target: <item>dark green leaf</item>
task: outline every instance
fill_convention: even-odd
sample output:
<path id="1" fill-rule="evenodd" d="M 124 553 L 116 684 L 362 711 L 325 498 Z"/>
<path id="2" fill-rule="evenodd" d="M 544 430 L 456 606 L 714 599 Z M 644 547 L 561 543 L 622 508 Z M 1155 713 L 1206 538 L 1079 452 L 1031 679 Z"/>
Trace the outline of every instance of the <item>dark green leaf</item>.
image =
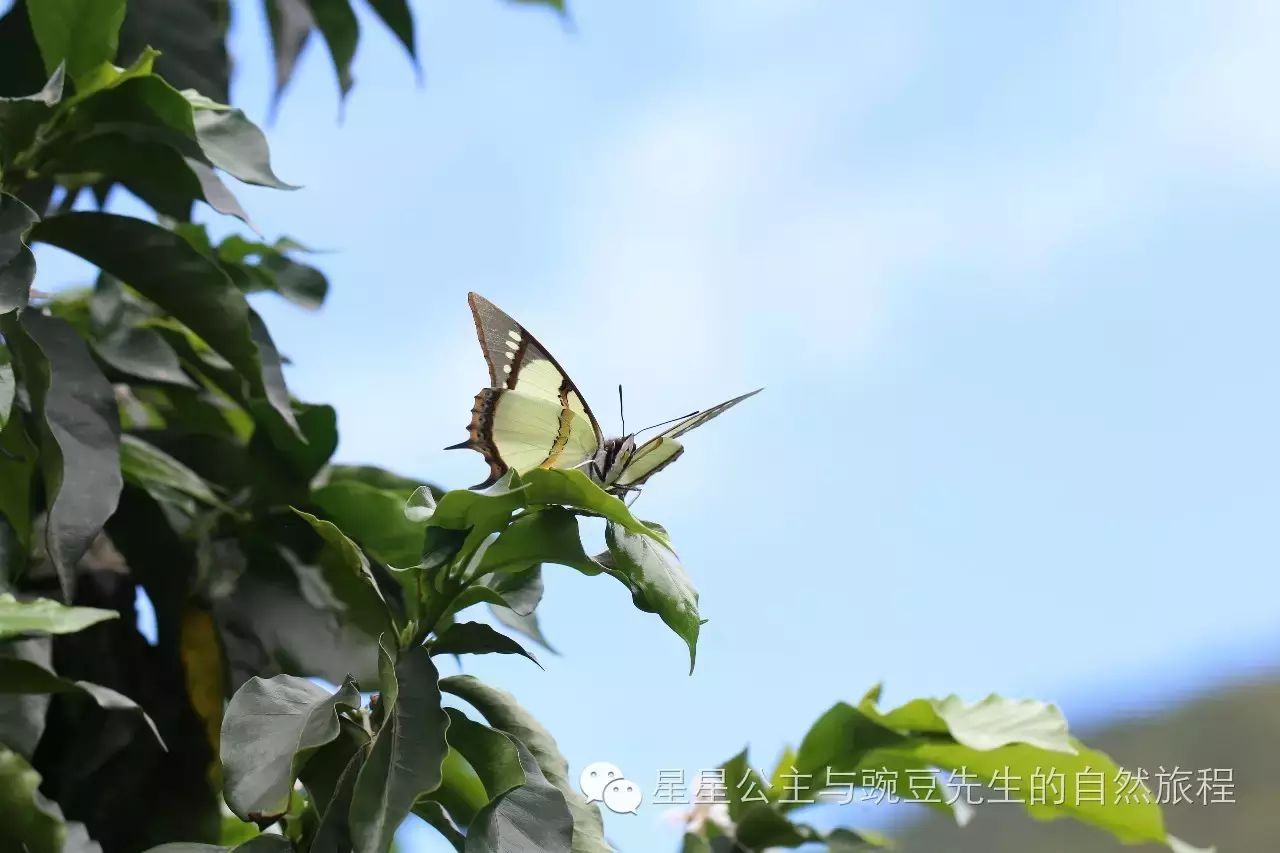
<path id="1" fill-rule="evenodd" d="M 0 174 L 8 169 L 16 157 L 29 148 L 34 140 L 38 129 L 54 112 L 53 108 L 62 98 L 64 82 L 64 68 L 58 67 L 39 92 L 13 97 L 0 97 Z M 0 55 L 4 55 L 3 35 L 0 35 Z M 3 79 L 0 83 L 0 89 L 5 89 L 9 79 Z M 15 8 L 15 12 L 24 8 L 24 4 L 19 3 Z M 0 68 L 0 79 L 5 76 Z M 1 66 L 8 56 L 0 60 Z M 5 24 L 0 23 L 0 31 Z"/>
<path id="2" fill-rule="evenodd" d="M 163 500 L 169 491 L 194 498 L 214 507 L 226 508 L 208 483 L 188 467 L 170 455 L 134 435 L 125 434 L 121 437 L 120 460 L 121 469 L 126 480 L 146 490 L 157 500 Z"/>
<path id="3" fill-rule="evenodd" d="M 511 638 L 498 632 L 487 624 L 474 622 L 452 623 L 430 646 L 432 654 L 481 654 L 490 653 L 522 655 L 537 664 L 536 658 Z"/>
<path id="4" fill-rule="evenodd" d="M 262 834 L 234 846 L 222 846 L 207 844 L 184 842 L 163 844 L 152 848 L 145 853 L 292 853 L 294 846 L 288 839 L 280 835 Z"/>
<path id="5" fill-rule="evenodd" d="M 416 60 L 417 54 L 416 50 L 413 17 L 406 0 L 367 0 L 375 12 L 402 43 L 409 54 Z"/>
<path id="6" fill-rule="evenodd" d="M 81 212 L 47 219 L 34 229 L 33 238 L 56 245 L 82 257 L 128 284 L 193 330 L 247 379 L 254 395 L 263 397 L 286 424 L 297 427 L 274 347 L 240 291 L 215 264 L 179 235 L 138 219 L 103 213 Z"/>
<path id="7" fill-rule="evenodd" d="M 643 610 L 656 613 L 689 647 L 692 672 L 696 657 L 696 647 L 701 621 L 698 610 L 698 595 L 674 552 L 660 540 L 651 535 L 634 533 L 620 524 L 611 522 L 606 527 L 606 540 L 614 574 L 631 589 L 636 606 Z"/>
<path id="8" fill-rule="evenodd" d="M 321 819 L 308 853 L 347 853 L 350 849 L 350 835 L 349 812 L 356 780 L 365 760 L 364 751 L 357 751 L 350 759 L 340 775 L 333 795 L 322 813 Z"/>
<path id="9" fill-rule="evenodd" d="M 32 498 L 34 476 L 38 458 L 37 450 L 25 430 L 22 417 L 14 416 L 0 430 L 0 517 L 7 521 L 9 529 L 16 543 L 13 553 L 5 555 L 0 561 L 0 579 L 6 575 L 6 568 L 20 568 L 25 562 L 32 531 Z"/>
<path id="10" fill-rule="evenodd" d="M 51 699 L 50 694 L 0 694 L 0 742 L 15 750 L 25 759 L 32 760 L 38 744 L 46 728 L 46 717 Z M 31 662 L 46 669 L 52 669 L 52 638 L 45 636 L 0 643 L 0 657 L 10 657 Z"/>
<path id="11" fill-rule="evenodd" d="M 352 86 L 351 66 L 359 38 L 359 25 L 348 0 L 307 0 L 315 23 L 326 41 L 338 79 L 340 91 L 344 98 Z"/>
<path id="12" fill-rule="evenodd" d="M 162 746 L 163 741 L 155 724 L 142 708 L 129 698 L 109 688 L 88 682 L 64 679 L 34 661 L 17 658 L 0 657 L 0 693 L 31 694 L 75 693 L 87 696 L 105 710 L 122 710 L 137 714 L 146 724 Z"/>
<path id="13" fill-rule="evenodd" d="M 27 304 L 31 285 L 35 275 L 36 268 L 34 256 L 24 241 L 26 236 L 39 217 L 21 201 L 6 193 L 0 193 L 0 314 L 14 310 Z"/>
<path id="14" fill-rule="evenodd" d="M 521 570 L 535 563 L 555 563 L 573 567 L 591 576 L 603 571 L 603 567 L 587 555 L 582 548 L 576 516 L 569 510 L 554 506 L 520 516 L 504 529 L 486 551 L 480 567 L 481 573 Z"/>
<path id="15" fill-rule="evenodd" d="M 340 718 L 340 735 L 333 741 L 320 748 L 304 763 L 299 777 L 306 789 L 309 801 L 320 814 L 324 814 L 340 788 L 342 777 L 354 757 L 363 753 L 369 742 L 369 736 L 359 724 L 347 718 Z"/>
<path id="16" fill-rule="evenodd" d="M 275 63 L 275 83 L 272 101 L 272 111 L 277 110 L 280 98 L 292 75 L 298 58 L 306 44 L 314 26 L 314 20 L 306 0 L 263 0 L 268 20 Z"/>
<path id="17" fill-rule="evenodd" d="M 340 708 L 358 709 L 361 702 L 358 690 L 349 680 L 333 695 L 305 679 L 282 675 L 270 679 L 252 678 L 238 690 L 227 707 L 221 732 L 221 758 L 224 773 L 226 802 L 233 812 L 244 820 L 269 821 L 287 812 L 290 794 L 301 768 L 316 750 L 336 739 L 340 732 L 338 713 Z"/>
<path id="18" fill-rule="evenodd" d="M 100 622 L 118 618 L 119 614 L 114 611 L 96 608 L 72 607 L 47 599 L 38 599 L 19 601 L 12 594 L 0 593 L 0 640 L 25 634 L 58 634 L 75 633 Z"/>
<path id="19" fill-rule="evenodd" d="M 393 668 L 398 694 L 385 710 L 386 716 L 356 782 L 350 812 L 350 823 L 355 849 L 366 853 L 387 851 L 397 828 L 410 813 L 419 797 L 436 789 L 442 782 L 442 764 L 447 750 L 446 733 L 448 719 L 442 707 L 437 671 L 426 648 L 415 646 L 401 652 Z"/>
<path id="20" fill-rule="evenodd" d="M 14 2 L 9 5 L 9 11 L 0 18 L 0 96 L 25 96 L 39 88 L 48 77 L 45 72 L 39 50 L 32 32 L 25 2 Z M 4 140 L 6 133 L 0 131 L 0 140 Z"/>
<path id="21" fill-rule="evenodd" d="M 120 34 L 119 59 L 127 61 L 150 45 L 162 53 L 155 64 L 157 72 L 179 89 L 192 89 L 223 102 L 228 98 L 229 64 L 225 40 L 229 14 L 227 0 L 128 0 L 127 12 Z"/>
<path id="22" fill-rule="evenodd" d="M 390 566 L 403 567 L 413 566 L 420 561 L 423 539 L 423 524 L 409 521 L 404 514 L 405 499 L 401 494 L 378 488 L 353 480 L 338 480 L 312 492 L 312 500 L 338 527 L 357 540 L 377 558 Z"/>
<path id="23" fill-rule="evenodd" d="M 570 853 L 574 848 L 574 823 L 563 793 L 547 779 L 529 750 L 513 738 L 510 742 L 516 751 L 524 778 L 524 783 L 508 791 L 482 809 L 470 825 L 466 840 L 465 853 L 504 853 L 515 850 L 545 853 Z"/>
<path id="24" fill-rule="evenodd" d="M 607 853 L 610 849 L 603 836 L 603 825 L 598 808 L 587 803 L 568 778 L 568 765 L 551 734 L 509 694 L 486 684 L 471 676 L 452 676 L 441 680 L 440 688 L 466 701 L 478 710 L 492 726 L 513 736 L 528 749 L 546 777 L 562 794 L 573 817 L 573 839 L 572 850 L 576 853 Z"/>
<path id="25" fill-rule="evenodd" d="M 433 828 L 459 853 L 465 850 L 466 838 L 443 805 L 433 800 L 425 799 L 417 801 L 412 812 Z"/>
<path id="26" fill-rule="evenodd" d="M 308 523 L 324 542 L 324 548 L 320 556 L 320 565 L 329 588 L 341 604 L 361 614 L 381 614 L 381 619 L 369 618 L 361 620 L 361 624 L 370 627 L 379 623 L 384 630 L 395 630 L 385 600 L 372 573 L 367 559 L 358 546 L 347 537 L 332 523 L 296 509 L 296 514 Z"/>
<path id="27" fill-rule="evenodd" d="M 119 461 L 119 425 L 114 392 L 94 362 L 83 339 L 70 324 L 25 308 L 16 319 L 3 327 L 10 345 L 15 346 L 41 427 L 42 464 L 48 498 L 45 540 L 48 553 L 68 600 L 73 592 L 76 566 L 117 505 L 122 483 Z"/>
<path id="28" fill-rule="evenodd" d="M 118 32 L 125 15 L 125 0 L 38 0 L 27 3 L 32 28 L 47 70 L 51 75 L 64 61 L 69 76 L 75 81 L 115 58 L 118 41 Z"/>

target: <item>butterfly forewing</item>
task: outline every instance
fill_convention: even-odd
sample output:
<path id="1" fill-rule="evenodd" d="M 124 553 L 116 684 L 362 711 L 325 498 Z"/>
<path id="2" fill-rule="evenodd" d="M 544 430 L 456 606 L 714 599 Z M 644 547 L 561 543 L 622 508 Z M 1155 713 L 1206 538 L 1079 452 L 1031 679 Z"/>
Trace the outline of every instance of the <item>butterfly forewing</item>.
<path id="1" fill-rule="evenodd" d="M 508 466 L 522 472 L 539 467 L 576 467 L 593 456 L 603 441 L 599 426 L 577 387 L 545 348 L 522 326 L 483 297 L 473 293 L 468 296 L 478 336 L 489 370 L 492 387 L 477 395 L 466 446 L 482 452 L 491 467 L 491 480 L 502 474 Z"/>
<path id="2" fill-rule="evenodd" d="M 756 389 L 710 408 L 693 414 L 679 421 L 642 445 L 626 460 L 621 470 L 612 481 L 621 487 L 636 487 L 642 485 L 651 476 L 675 461 L 684 450 L 676 438 L 702 425 L 742 401 L 758 393 L 761 389 Z"/>

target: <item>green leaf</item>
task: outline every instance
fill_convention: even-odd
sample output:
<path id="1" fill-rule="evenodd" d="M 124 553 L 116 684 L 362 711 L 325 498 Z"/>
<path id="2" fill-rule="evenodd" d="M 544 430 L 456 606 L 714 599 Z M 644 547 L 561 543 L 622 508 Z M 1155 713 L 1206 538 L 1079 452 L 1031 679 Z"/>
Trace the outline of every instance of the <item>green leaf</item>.
<path id="1" fill-rule="evenodd" d="M 173 492 L 194 498 L 215 507 L 227 508 L 217 496 L 207 482 L 181 462 L 153 445 L 133 435 L 126 434 L 121 437 L 120 460 L 121 469 L 126 480 L 146 490 L 157 500 L 165 500 L 168 493 Z"/>
<path id="2" fill-rule="evenodd" d="M 4 815 L 4 820 L 0 821 L 0 847 L 32 853 L 62 853 L 67 831 L 60 809 L 39 792 L 41 777 L 22 757 L 0 743 L 0 814 Z"/>
<path id="3" fill-rule="evenodd" d="M 291 791 L 302 767 L 315 751 L 336 739 L 340 734 L 339 708 L 357 709 L 362 702 L 354 682 L 348 680 L 333 694 L 302 678 L 280 675 L 270 679 L 251 678 L 234 694 L 226 710 L 221 733 L 221 759 L 223 766 L 226 801 L 232 812 L 243 819 L 258 822 L 270 821 L 287 812 Z"/>
<path id="4" fill-rule="evenodd" d="M 156 47 L 161 55 L 156 63 L 157 72 L 179 89 L 195 89 L 219 101 L 228 97 L 229 63 L 225 40 L 229 18 L 227 4 L 218 0 L 195 2 L 174 2 L 170 0 L 128 0 L 126 16 L 120 32 L 118 56 L 122 58 L 138 55 L 148 46 Z"/>
<path id="5" fill-rule="evenodd" d="M 282 190 L 299 189 L 296 185 L 288 184 L 277 177 L 271 167 L 269 150 L 265 134 L 238 109 L 195 109 L 193 116 L 194 131 L 201 149 L 212 164 L 246 183 Z"/>
<path id="6" fill-rule="evenodd" d="M 118 34 L 125 12 L 125 0 L 38 0 L 27 4 L 33 31 L 47 70 L 51 74 L 65 61 L 67 73 L 74 81 L 114 58 L 117 52 Z"/>
<path id="7" fill-rule="evenodd" d="M 80 256 L 127 283 L 191 329 L 247 379 L 254 395 L 265 399 L 286 425 L 298 429 L 279 365 L 279 356 L 242 294 L 219 267 L 176 234 L 142 220 L 112 214 L 81 212 L 46 219 L 33 230 L 33 238 L 55 245 Z"/>
<path id="8" fill-rule="evenodd" d="M 431 654 L 483 654 L 490 653 L 522 655 L 540 666 L 536 658 L 511 638 L 495 630 L 487 624 L 474 622 L 453 623 L 438 636 L 430 645 Z"/>
<path id="9" fill-rule="evenodd" d="M 442 782 L 442 765 L 447 749 L 446 730 L 450 722 L 442 707 L 437 671 L 426 648 L 415 646 L 401 652 L 393 668 L 397 694 L 385 711 L 386 716 L 356 782 L 350 810 L 350 822 L 355 850 L 361 853 L 382 853 L 391 845 L 395 831 L 412 810 L 419 797 L 436 789 Z"/>
<path id="10" fill-rule="evenodd" d="M 36 268 L 34 255 L 23 240 L 39 218 L 36 213 L 15 197 L 6 193 L 0 193 L 0 315 L 27 305 L 31 285 L 34 279 Z M 5 129 L 0 122 L 0 130 Z"/>
<path id="11" fill-rule="evenodd" d="M 522 476 L 519 482 L 527 486 L 526 498 L 529 505 L 554 504 L 580 509 L 602 517 L 621 526 L 631 533 L 648 536 L 666 542 L 666 535 L 660 530 L 650 527 L 635 517 L 621 500 L 603 490 L 580 469 L 535 469 Z"/>
<path id="12" fill-rule="evenodd" d="M 26 634 L 65 634 L 78 632 L 101 622 L 118 618 L 119 614 L 115 611 L 88 607 L 72 607 L 47 599 L 41 598 L 19 602 L 12 594 L 0 593 L 0 640 Z"/>
<path id="13" fill-rule="evenodd" d="M 542 853 L 572 853 L 574 837 L 574 821 L 564 796 L 558 788 L 549 782 L 529 750 L 513 738 L 509 738 L 519 762 L 516 768 L 522 771 L 523 783 L 502 794 L 482 809 L 469 825 L 465 848 L 466 853 L 505 853 L 512 850 L 538 851 Z"/>
<path id="14" fill-rule="evenodd" d="M 381 627 L 387 630 L 396 630 L 385 600 L 372 573 L 367 559 L 359 547 L 347 537 L 332 523 L 296 509 L 295 513 L 309 524 L 325 543 L 320 558 L 320 565 L 330 588 L 342 604 L 362 614 L 376 614 L 381 610 L 381 619 L 367 618 L 360 622 L 369 628 L 381 621 Z"/>
<path id="15" fill-rule="evenodd" d="M 457 708 L 445 708 L 449 721 L 447 737 L 449 745 L 461 755 L 473 769 L 484 788 L 489 802 L 516 787 L 525 783 L 526 778 L 515 741 L 508 735 L 473 721 Z"/>
<path id="16" fill-rule="evenodd" d="M 208 844 L 184 842 L 163 844 L 149 849 L 146 853 L 292 853 L 295 847 L 288 839 L 279 835 L 261 834 L 235 846 L 221 846 Z"/>
<path id="17" fill-rule="evenodd" d="M 359 37 L 359 25 L 348 0 L 307 0 L 316 25 L 326 41 L 338 79 L 341 94 L 344 98 L 353 85 L 351 67 Z"/>
<path id="18" fill-rule="evenodd" d="M 689 647 L 691 673 L 696 661 L 696 646 L 702 620 L 698 611 L 698 595 L 674 552 L 663 542 L 651 535 L 635 533 L 619 524 L 610 522 L 606 527 L 607 561 L 602 557 L 596 561 L 610 563 L 611 573 L 630 588 L 635 605 L 640 609 L 657 614 Z"/>
<path id="19" fill-rule="evenodd" d="M 268 20 L 275 63 L 275 82 L 272 101 L 272 113 L 278 109 L 280 98 L 291 78 L 298 58 L 312 31 L 314 22 L 307 0 L 263 0 Z"/>
<path id="20" fill-rule="evenodd" d="M 353 480 L 338 480 L 313 491 L 311 497 L 314 503 L 345 532 L 357 540 L 375 556 L 389 566 L 406 567 L 415 565 L 420 560 L 423 537 L 423 525 L 406 520 L 404 513 L 404 498 L 398 493 L 378 488 Z"/>
<path id="21" fill-rule="evenodd" d="M 893 730 L 949 734 L 959 743 L 977 750 L 989 750 L 1016 743 L 1023 743 L 1051 751 L 1071 754 L 1075 751 L 1068 734 L 1067 723 L 1060 710 L 1054 705 L 1037 701 L 1007 699 L 994 694 L 971 706 L 954 694 L 943 699 L 918 699 L 888 712 L 880 712 L 876 705 L 879 690 L 874 690 L 859 704 L 858 709 L 882 725 Z"/>
<path id="22" fill-rule="evenodd" d="M 481 574 L 525 569 L 535 563 L 555 563 L 575 568 L 589 575 L 599 574 L 605 568 L 585 553 L 581 543 L 577 519 L 572 511 L 559 507 L 552 506 L 520 516 L 504 529 L 485 553 L 480 568 Z"/>
<path id="23" fill-rule="evenodd" d="M 573 853 L 609 853 L 610 847 L 604 839 L 602 822 L 598 808 L 589 804 L 568 779 L 568 765 L 551 734 L 509 694 L 486 684 L 471 676 L 446 677 L 439 682 L 441 689 L 462 699 L 477 709 L 494 728 L 512 735 L 528 749 L 547 779 L 563 796 L 573 817 Z"/>
<path id="24" fill-rule="evenodd" d="M 74 681 L 62 678 L 34 661 L 17 658 L 0 657 L 0 693 L 31 694 L 75 693 L 87 696 L 104 709 L 129 711 L 140 717 L 151 730 L 159 743 L 164 747 L 164 743 L 155 724 L 142 708 L 129 698 L 107 687 L 84 681 Z"/>
<path id="25" fill-rule="evenodd" d="M 0 517 L 7 521 L 17 542 L 13 553 L 4 555 L 0 560 L 0 579 L 6 576 L 6 568 L 21 569 L 25 564 L 32 533 L 32 496 L 34 475 L 38 459 L 37 450 L 27 435 L 22 418 L 14 416 L 0 430 Z"/>
<path id="26" fill-rule="evenodd" d="M 302 767 L 299 777 L 306 789 L 309 801 L 320 814 L 324 814 L 333 800 L 339 793 L 343 776 L 355 756 L 364 754 L 370 739 L 363 727 L 349 718 L 339 718 L 340 732 L 338 737 L 315 752 Z"/>
<path id="27" fill-rule="evenodd" d="M 14 159 L 31 147 L 40 126 L 53 115 L 55 106 L 62 100 L 65 74 L 63 67 L 58 67 L 39 91 L 33 94 L 16 97 L 0 97 L 0 175 L 10 167 Z M 0 80 L 9 81 L 0 68 Z M 8 22 L 10 15 L 4 21 Z"/>
<path id="28" fill-rule="evenodd" d="M 350 849 L 350 833 L 349 812 L 356 780 L 365 760 L 364 751 L 359 751 L 352 755 L 339 777 L 332 797 L 324 808 L 308 853 L 347 853 Z"/>
<path id="29" fill-rule="evenodd" d="M 399 40 L 416 63 L 417 54 L 416 50 L 413 17 L 406 0 L 368 0 L 370 6 Z"/>
<path id="30" fill-rule="evenodd" d="M 43 469 L 48 506 L 44 541 L 65 596 L 72 597 L 77 564 L 116 508 L 123 482 L 119 464 L 119 423 L 114 392 L 92 358 L 85 343 L 72 325 L 26 308 L 2 327 L 15 351 L 32 397 L 32 409 L 39 417 Z"/>
<path id="31" fill-rule="evenodd" d="M 16 381 L 12 365 L 11 355 L 7 347 L 0 343 L 0 431 L 8 423 L 16 393 Z"/>
<path id="32" fill-rule="evenodd" d="M 417 801 L 412 812 L 434 829 L 459 853 L 464 851 L 466 838 L 443 805 L 433 800 L 425 799 Z"/>

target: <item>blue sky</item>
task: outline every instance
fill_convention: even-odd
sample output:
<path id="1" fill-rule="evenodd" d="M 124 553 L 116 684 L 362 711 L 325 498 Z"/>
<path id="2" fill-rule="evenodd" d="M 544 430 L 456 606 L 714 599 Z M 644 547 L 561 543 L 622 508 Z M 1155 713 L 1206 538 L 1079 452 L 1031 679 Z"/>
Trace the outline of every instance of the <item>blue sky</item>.
<path id="1" fill-rule="evenodd" d="M 549 12 L 492 2 L 418 4 L 426 83 L 420 89 L 398 47 L 367 14 L 353 92 L 340 125 L 332 72 L 320 44 L 313 45 L 270 133 L 278 172 L 306 190 L 241 194 L 262 230 L 336 250 L 320 259 L 335 288 L 320 314 L 263 303 L 298 397 L 338 406 L 344 461 L 371 462 L 453 486 L 481 479 L 479 456 L 439 450 L 462 437 L 471 398 L 486 377 L 464 298 L 481 291 L 541 337 L 614 429 L 613 387 L 625 384 L 630 424 L 659 421 L 765 384 L 767 391 L 687 439 L 685 457 L 654 480 L 637 508 L 668 526 L 701 595 L 707 623 L 692 678 L 681 642 L 610 579 L 551 569 L 541 619 L 560 651 L 542 672 L 524 662 L 478 660 L 468 669 L 514 692 L 553 730 L 573 766 L 612 760 L 650 791 L 659 769 L 712 767 L 750 742 L 756 764 L 768 764 L 828 706 L 885 679 L 888 698 L 994 692 L 1056 700 L 1079 722 L 1130 712 L 1278 659 L 1275 511 L 1280 504 L 1276 235 L 1280 220 L 1280 114 L 1274 109 L 1276 6 L 1228 3 L 914 4 L 577 0 L 569 27 Z M 236 101 L 256 117 L 266 116 L 269 66 L 257 4 L 239 4 Z M 653 806 L 607 819 L 607 833 L 627 851 L 673 849 L 676 835 Z M 409 850 L 445 850 L 424 831 L 407 832 Z M 46 250 L 46 275 L 74 270 Z"/>

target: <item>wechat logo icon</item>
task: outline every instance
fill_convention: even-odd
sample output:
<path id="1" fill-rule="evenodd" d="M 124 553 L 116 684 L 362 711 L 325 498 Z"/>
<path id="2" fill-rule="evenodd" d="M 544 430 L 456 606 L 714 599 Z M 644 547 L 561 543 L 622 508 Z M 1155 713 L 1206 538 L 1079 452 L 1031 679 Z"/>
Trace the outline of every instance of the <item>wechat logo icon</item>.
<path id="1" fill-rule="evenodd" d="M 601 802 L 610 810 L 620 814 L 625 813 L 636 814 L 643 798 L 642 792 L 637 784 L 625 777 L 620 768 L 608 762 L 595 762 L 584 768 L 580 776 L 580 787 L 587 799 L 588 803 Z"/>

